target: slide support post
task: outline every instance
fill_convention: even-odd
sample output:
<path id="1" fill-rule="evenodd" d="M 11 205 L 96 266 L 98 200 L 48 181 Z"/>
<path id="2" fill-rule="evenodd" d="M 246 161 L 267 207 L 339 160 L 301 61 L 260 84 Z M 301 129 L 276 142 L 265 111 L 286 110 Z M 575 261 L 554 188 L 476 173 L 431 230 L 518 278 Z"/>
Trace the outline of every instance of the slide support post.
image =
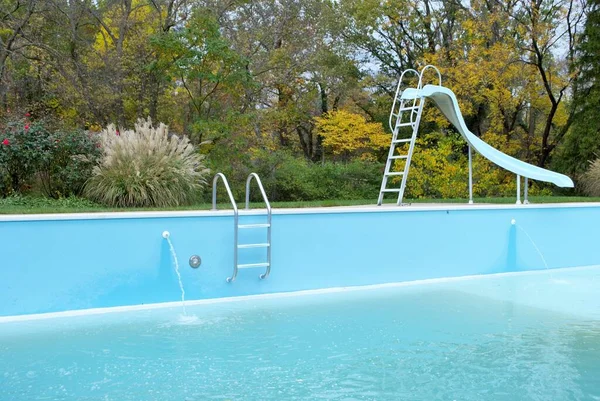
<path id="1" fill-rule="evenodd" d="M 469 204 L 473 204 L 473 193 L 472 166 L 472 154 L 471 147 L 469 144 L 468 149 L 468 159 L 469 167 L 468 165 L 469 171 Z"/>
<path id="2" fill-rule="evenodd" d="M 523 204 L 529 204 L 528 197 L 528 177 L 525 177 L 524 180 L 524 199 Z"/>
<path id="3" fill-rule="evenodd" d="M 517 197 L 516 204 L 520 205 L 521 204 L 521 200 L 520 195 L 521 190 L 520 186 L 521 182 L 521 176 L 519 175 L 517 175 Z"/>

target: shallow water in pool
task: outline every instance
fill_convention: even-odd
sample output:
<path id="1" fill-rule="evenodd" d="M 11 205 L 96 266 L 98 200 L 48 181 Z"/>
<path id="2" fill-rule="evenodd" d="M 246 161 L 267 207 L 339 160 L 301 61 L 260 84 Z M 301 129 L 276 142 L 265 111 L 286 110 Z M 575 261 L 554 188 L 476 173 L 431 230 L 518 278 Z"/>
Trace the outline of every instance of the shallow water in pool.
<path id="1" fill-rule="evenodd" d="M 188 316 L 183 318 L 179 307 L 88 316 L 66 317 L 0 324 L 0 401 L 48 400 L 178 400 L 552 400 L 600 400 L 600 268 L 581 268 L 434 282 L 404 286 L 279 298 L 267 298 L 188 306 Z"/>

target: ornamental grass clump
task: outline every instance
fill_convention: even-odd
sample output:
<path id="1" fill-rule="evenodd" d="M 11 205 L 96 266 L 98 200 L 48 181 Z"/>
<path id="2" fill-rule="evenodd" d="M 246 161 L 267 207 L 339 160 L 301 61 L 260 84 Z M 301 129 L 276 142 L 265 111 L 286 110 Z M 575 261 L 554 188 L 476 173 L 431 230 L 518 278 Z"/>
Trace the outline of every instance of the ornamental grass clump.
<path id="1" fill-rule="evenodd" d="M 198 153 L 187 137 L 183 136 L 169 135 L 167 126 L 161 123 L 155 128 L 150 120 L 140 120 L 135 125 L 134 130 L 118 131 L 114 125 L 109 125 L 101 134 L 101 143 L 103 154 L 99 163 L 94 169 L 91 177 L 86 183 L 84 194 L 90 199 L 108 206 L 127 207 L 146 207 L 150 206 L 165 207 L 175 206 L 192 202 L 199 194 L 206 184 L 206 178 L 209 172 L 203 164 L 203 156 Z"/>
<path id="2" fill-rule="evenodd" d="M 581 179 L 582 188 L 585 193 L 590 196 L 600 196 L 600 158 L 590 162 L 590 166 L 586 172 L 582 174 Z"/>

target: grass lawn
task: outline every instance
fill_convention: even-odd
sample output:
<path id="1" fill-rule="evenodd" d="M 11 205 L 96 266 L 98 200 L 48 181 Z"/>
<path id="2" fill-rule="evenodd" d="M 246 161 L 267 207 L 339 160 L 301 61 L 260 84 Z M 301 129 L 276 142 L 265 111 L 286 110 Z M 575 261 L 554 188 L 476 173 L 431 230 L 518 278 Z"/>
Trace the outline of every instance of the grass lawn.
<path id="1" fill-rule="evenodd" d="M 211 208 L 210 203 L 202 203 L 193 205 L 170 208 L 110 208 L 79 198 L 54 199 L 39 197 L 20 196 L 0 199 L 0 214 L 27 214 L 50 213 L 71 213 L 94 212 L 177 210 L 207 210 Z M 336 206 L 375 205 L 377 199 L 352 200 L 333 200 L 311 201 L 277 202 L 272 203 L 273 208 L 329 207 Z M 542 196 L 537 197 L 533 196 L 529 198 L 531 203 L 555 203 L 578 202 L 600 202 L 600 198 L 584 197 Z M 505 198 L 476 198 L 474 203 L 515 204 L 515 196 Z M 407 203 L 467 203 L 467 199 L 418 199 L 416 200 L 407 200 Z M 220 207 L 227 209 L 231 207 L 226 203 L 219 203 Z M 385 203 L 394 203 L 394 199 L 388 199 Z M 256 203 L 252 207 L 261 207 L 262 203 Z M 238 206 L 244 207 L 241 201 Z"/>

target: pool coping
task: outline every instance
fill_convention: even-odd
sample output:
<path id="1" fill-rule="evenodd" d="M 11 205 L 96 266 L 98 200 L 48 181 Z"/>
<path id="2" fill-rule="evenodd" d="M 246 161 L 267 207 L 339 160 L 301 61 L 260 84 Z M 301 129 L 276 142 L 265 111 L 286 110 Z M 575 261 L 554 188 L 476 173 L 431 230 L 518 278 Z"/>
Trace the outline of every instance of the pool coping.
<path id="1" fill-rule="evenodd" d="M 326 214 L 353 213 L 391 213 L 400 212 L 404 213 L 430 211 L 499 210 L 555 209 L 586 208 L 600 208 L 600 202 L 574 202 L 569 203 L 519 204 L 443 204 L 415 204 L 403 206 L 398 206 L 394 204 L 386 204 L 382 206 L 368 205 L 298 208 L 276 208 L 272 210 L 273 215 Z M 43 214 L 12 214 L 0 215 L 0 222 L 82 220 L 131 219 L 162 218 L 207 217 L 233 216 L 233 209 L 224 209 L 222 210 L 173 211 L 145 211 L 123 212 L 61 213 Z M 256 208 L 251 210 L 239 209 L 241 215 L 265 215 L 265 209 Z"/>

